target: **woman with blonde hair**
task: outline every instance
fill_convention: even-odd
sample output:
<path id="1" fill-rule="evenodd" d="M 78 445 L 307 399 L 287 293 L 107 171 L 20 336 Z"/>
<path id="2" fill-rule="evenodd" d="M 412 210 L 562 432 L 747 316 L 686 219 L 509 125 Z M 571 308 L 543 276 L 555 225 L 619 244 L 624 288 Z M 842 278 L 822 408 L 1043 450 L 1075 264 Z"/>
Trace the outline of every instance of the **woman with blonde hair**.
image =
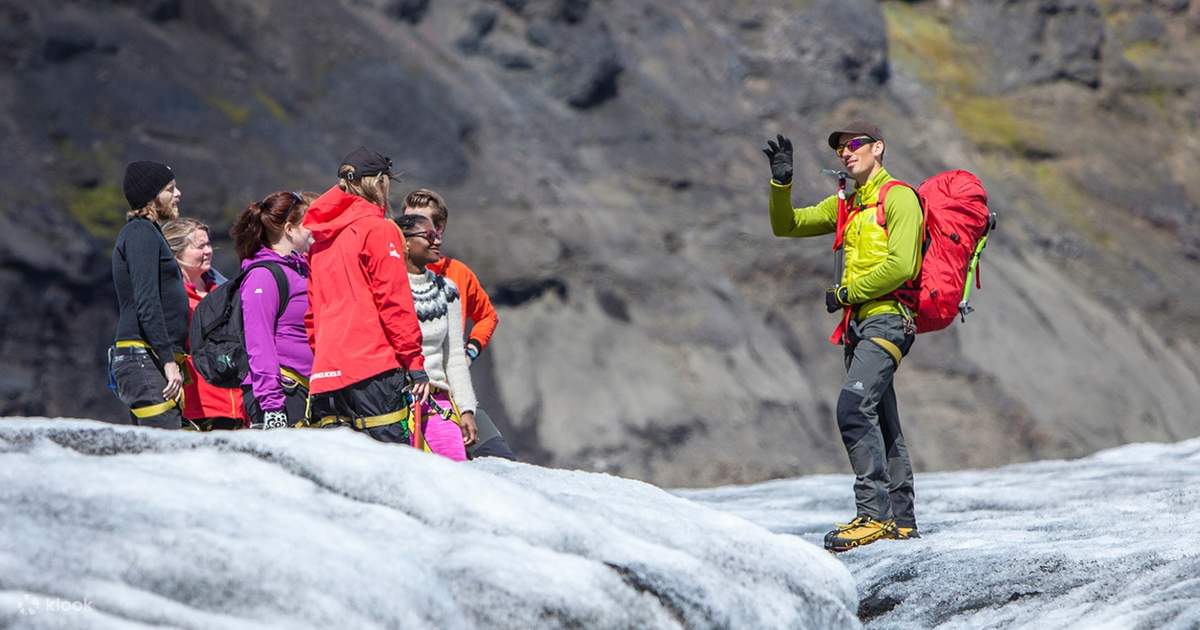
<path id="1" fill-rule="evenodd" d="M 112 276 L 120 310 L 114 344 L 109 353 L 111 378 L 115 382 L 117 395 L 130 410 L 131 422 L 136 425 L 170 429 L 181 429 L 180 399 L 184 378 L 180 368 L 187 336 L 188 302 L 178 264 L 160 229 L 160 224 L 178 217 L 178 204 L 182 194 L 175 181 L 175 174 L 168 165 L 149 161 L 136 161 L 127 166 L 124 179 L 124 192 L 131 209 L 127 215 L 127 223 L 117 236 L 112 255 Z"/>
<path id="2" fill-rule="evenodd" d="M 195 218 L 179 218 L 162 225 L 162 232 L 181 269 L 189 306 L 189 321 L 198 303 L 210 292 L 228 279 L 212 268 L 213 249 L 210 242 L 209 227 Z M 246 418 L 240 389 L 216 387 L 208 383 L 196 370 L 190 356 L 185 361 L 186 375 L 184 389 L 183 416 L 192 429 L 206 431 L 215 429 L 230 430 L 243 428 Z"/>
<path id="3" fill-rule="evenodd" d="M 312 230 L 314 242 L 310 250 L 309 298 L 312 316 L 308 335 L 315 350 L 311 387 L 311 421 L 318 426 L 348 425 L 380 441 L 410 444 L 412 440 L 405 389 L 423 402 L 428 396 L 429 379 L 424 370 L 421 342 L 422 338 L 409 285 L 403 239 L 396 225 L 387 219 L 392 164 L 389 158 L 362 146 L 343 158 L 338 170 L 339 183 L 313 202 L 302 224 Z"/>

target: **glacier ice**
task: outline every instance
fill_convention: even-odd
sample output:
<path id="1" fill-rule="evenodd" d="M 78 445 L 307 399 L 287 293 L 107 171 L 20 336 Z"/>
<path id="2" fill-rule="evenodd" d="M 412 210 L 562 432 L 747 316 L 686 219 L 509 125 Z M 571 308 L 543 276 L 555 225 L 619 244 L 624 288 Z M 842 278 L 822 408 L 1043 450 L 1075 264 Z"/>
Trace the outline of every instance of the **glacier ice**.
<path id="1" fill-rule="evenodd" d="M 1073 461 L 1044 461 L 985 470 L 917 475 L 917 516 L 923 539 L 910 541 L 884 541 L 838 556 L 856 577 L 861 601 L 860 614 L 867 627 L 905 628 L 1200 628 L 1200 438 L 1176 444 L 1134 444 Z M 744 486 L 678 492 L 682 496 L 747 518 L 777 532 L 793 534 L 818 544 L 832 524 L 854 516 L 850 476 L 823 475 Z"/>
<path id="2" fill-rule="evenodd" d="M 371 440 L 345 429 L 193 434 L 70 420 L 0 418 L 0 626 L 30 628 L 295 628 L 318 627 L 373 628 L 858 628 L 855 581 L 838 560 L 797 537 L 773 533 L 741 518 L 688 501 L 649 485 L 600 474 L 547 469 L 499 460 L 462 464 Z"/>

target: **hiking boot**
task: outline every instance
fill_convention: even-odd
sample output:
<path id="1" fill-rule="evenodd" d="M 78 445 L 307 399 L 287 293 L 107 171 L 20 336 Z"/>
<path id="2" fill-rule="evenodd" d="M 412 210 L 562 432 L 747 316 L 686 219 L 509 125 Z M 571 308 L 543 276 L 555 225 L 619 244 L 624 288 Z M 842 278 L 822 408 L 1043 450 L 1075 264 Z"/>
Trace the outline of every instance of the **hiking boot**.
<path id="1" fill-rule="evenodd" d="M 824 546 L 828 551 L 831 547 L 833 537 L 842 532 L 862 524 L 870 520 L 868 517 L 862 516 L 857 516 L 848 523 L 840 524 L 835 524 L 835 529 L 827 533 L 824 538 Z"/>
<path id="2" fill-rule="evenodd" d="M 888 537 L 895 540 L 917 539 L 921 537 L 916 526 L 908 527 L 896 526 L 894 533 Z"/>
<path id="3" fill-rule="evenodd" d="M 880 521 L 864 516 L 859 516 L 849 523 L 839 526 L 825 536 L 824 543 L 825 549 L 834 552 L 841 552 L 871 543 L 884 538 L 891 538 L 895 536 L 896 528 L 893 520 Z"/>

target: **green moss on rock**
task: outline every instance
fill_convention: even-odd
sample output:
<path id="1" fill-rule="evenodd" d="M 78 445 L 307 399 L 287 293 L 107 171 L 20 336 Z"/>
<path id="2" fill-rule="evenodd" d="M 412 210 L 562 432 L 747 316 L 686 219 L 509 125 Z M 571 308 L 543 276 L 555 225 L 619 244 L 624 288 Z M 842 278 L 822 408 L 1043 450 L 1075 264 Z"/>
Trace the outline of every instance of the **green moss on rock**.
<path id="1" fill-rule="evenodd" d="M 950 96 L 946 103 L 953 114 L 958 126 L 972 143 L 984 150 L 1000 151 L 1030 157 L 1040 157 L 1050 153 L 1045 134 L 1038 123 L 1032 120 L 1020 119 L 1014 112 L 1013 103 L 1001 97 L 969 96 Z"/>
<path id="2" fill-rule="evenodd" d="M 256 100 L 259 102 L 271 117 L 283 124 L 290 124 L 291 119 L 286 110 L 278 101 L 259 88 L 255 93 Z"/>
<path id="3" fill-rule="evenodd" d="M 56 196 L 69 215 L 90 235 L 102 239 L 112 239 L 125 223 L 125 217 L 128 207 L 123 191 L 119 184 L 124 170 L 124 163 L 117 157 L 121 152 L 121 145 L 114 143 L 93 143 L 86 148 L 78 146 L 69 139 L 61 139 L 54 144 L 61 158 L 61 165 L 67 172 L 88 174 L 82 180 L 87 183 L 63 183 L 55 187 Z"/>
<path id="4" fill-rule="evenodd" d="M 891 57 L 895 62 L 911 68 L 925 83 L 931 85 L 940 92 L 956 93 L 973 90 L 976 83 L 977 51 L 970 45 L 956 39 L 950 25 L 947 21 L 927 7 L 915 6 L 906 2 L 884 2 L 881 6 L 885 20 Z"/>
<path id="5" fill-rule="evenodd" d="M 122 190 L 114 185 L 101 185 L 92 188 L 68 187 L 62 191 L 63 200 L 70 215 L 92 236 L 102 239 L 113 239 L 126 222 L 127 203 Z"/>
<path id="6" fill-rule="evenodd" d="M 234 126 L 243 126 L 249 119 L 251 111 L 249 107 L 242 106 L 223 98 L 215 96 L 208 96 L 206 100 L 210 106 L 222 113 Z"/>
<path id="7" fill-rule="evenodd" d="M 916 5 L 905 2 L 888 1 L 881 4 L 886 23 L 891 55 L 895 62 L 912 70 L 932 91 L 953 116 L 956 123 L 968 140 L 984 151 L 996 151 L 1031 157 L 1043 157 L 1049 153 L 1044 132 L 1035 120 L 1021 118 L 1011 99 L 986 93 L 986 83 L 978 69 L 983 67 L 981 52 L 974 46 L 957 38 L 945 14 L 929 4 Z"/>

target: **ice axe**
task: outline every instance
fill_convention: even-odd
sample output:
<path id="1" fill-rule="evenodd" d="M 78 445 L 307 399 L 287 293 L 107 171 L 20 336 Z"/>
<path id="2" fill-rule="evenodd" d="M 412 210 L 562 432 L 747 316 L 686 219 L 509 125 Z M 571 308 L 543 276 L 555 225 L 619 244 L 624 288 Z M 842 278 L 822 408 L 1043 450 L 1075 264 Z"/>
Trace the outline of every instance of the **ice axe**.
<path id="1" fill-rule="evenodd" d="M 426 447 L 424 440 L 422 428 L 423 412 L 423 407 L 410 390 L 405 389 L 405 394 L 408 399 L 413 420 L 412 441 L 412 446 L 418 450 L 424 451 Z"/>
<path id="2" fill-rule="evenodd" d="M 822 169 L 820 174 L 836 178 L 837 182 L 837 193 L 839 209 L 839 220 L 845 215 L 844 208 L 847 200 L 846 191 L 847 181 L 849 177 L 849 172 L 842 170 L 826 169 Z M 834 286 L 841 284 L 844 271 L 844 253 L 843 248 L 839 247 L 834 250 Z M 843 226 L 839 224 L 838 227 L 839 233 Z"/>
<path id="3" fill-rule="evenodd" d="M 849 178 L 849 173 L 843 170 L 827 169 L 822 169 L 820 174 L 837 178 L 839 181 L 839 190 L 844 189 L 846 180 Z"/>

